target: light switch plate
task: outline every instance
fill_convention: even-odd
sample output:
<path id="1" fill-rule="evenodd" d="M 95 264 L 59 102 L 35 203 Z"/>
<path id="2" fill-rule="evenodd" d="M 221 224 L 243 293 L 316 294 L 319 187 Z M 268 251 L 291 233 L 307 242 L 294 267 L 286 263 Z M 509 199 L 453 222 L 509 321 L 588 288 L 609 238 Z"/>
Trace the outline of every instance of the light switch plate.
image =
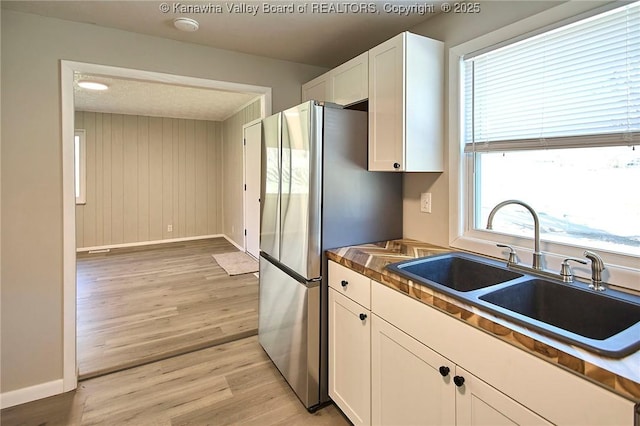
<path id="1" fill-rule="evenodd" d="M 432 194 L 430 193 L 421 193 L 420 207 L 421 211 L 422 212 L 427 213 L 431 213 L 432 205 Z"/>

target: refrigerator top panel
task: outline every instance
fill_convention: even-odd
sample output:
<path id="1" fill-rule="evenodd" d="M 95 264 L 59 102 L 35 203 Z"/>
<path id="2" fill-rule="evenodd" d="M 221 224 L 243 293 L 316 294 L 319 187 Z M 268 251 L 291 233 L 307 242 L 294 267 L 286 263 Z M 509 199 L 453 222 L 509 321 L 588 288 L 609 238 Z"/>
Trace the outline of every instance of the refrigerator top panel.
<path id="1" fill-rule="evenodd" d="M 261 181 L 261 192 L 260 215 L 261 219 L 260 234 L 260 250 L 264 252 L 273 258 L 279 260 L 280 256 L 280 188 L 281 164 L 281 113 L 265 118 L 262 123 Z"/>
<path id="2" fill-rule="evenodd" d="M 311 101 L 282 112 L 282 133 L 280 223 L 281 227 L 280 244 L 280 262 L 307 280 L 313 280 L 321 277 L 321 194 L 322 172 L 322 121 L 323 107 Z"/>

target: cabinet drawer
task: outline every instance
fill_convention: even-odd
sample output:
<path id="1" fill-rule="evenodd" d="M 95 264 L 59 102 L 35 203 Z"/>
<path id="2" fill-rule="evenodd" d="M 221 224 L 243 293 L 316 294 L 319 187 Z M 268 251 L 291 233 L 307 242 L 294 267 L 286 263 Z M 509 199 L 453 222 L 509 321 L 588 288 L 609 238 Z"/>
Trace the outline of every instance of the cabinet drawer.
<path id="1" fill-rule="evenodd" d="M 371 303 L 370 288 L 371 290 L 371 283 L 370 279 L 362 275 L 332 261 L 328 261 L 328 275 L 329 287 L 333 288 L 339 293 L 344 295 L 368 309 L 370 309 Z"/>

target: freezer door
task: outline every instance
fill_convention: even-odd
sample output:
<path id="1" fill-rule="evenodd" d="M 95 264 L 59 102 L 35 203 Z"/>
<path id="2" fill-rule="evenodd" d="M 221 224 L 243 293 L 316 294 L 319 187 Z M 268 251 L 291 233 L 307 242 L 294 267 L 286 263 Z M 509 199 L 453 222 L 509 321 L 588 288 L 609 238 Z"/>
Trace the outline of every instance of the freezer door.
<path id="1" fill-rule="evenodd" d="M 280 259 L 280 188 L 281 166 L 281 113 L 265 118 L 262 122 L 261 180 L 261 192 L 260 215 L 261 219 L 260 232 L 260 250 L 266 253 L 275 259 Z"/>
<path id="2" fill-rule="evenodd" d="M 323 108 L 312 101 L 287 110 L 282 113 L 282 153 L 280 262 L 308 280 L 320 278 L 321 258 L 320 219 L 322 169 L 322 116 Z"/>
<path id="3" fill-rule="evenodd" d="M 261 256 L 260 260 L 259 331 L 259 342 L 302 402 L 307 408 L 319 404 L 319 356 L 320 286 L 316 283 L 305 284 L 298 281 Z"/>

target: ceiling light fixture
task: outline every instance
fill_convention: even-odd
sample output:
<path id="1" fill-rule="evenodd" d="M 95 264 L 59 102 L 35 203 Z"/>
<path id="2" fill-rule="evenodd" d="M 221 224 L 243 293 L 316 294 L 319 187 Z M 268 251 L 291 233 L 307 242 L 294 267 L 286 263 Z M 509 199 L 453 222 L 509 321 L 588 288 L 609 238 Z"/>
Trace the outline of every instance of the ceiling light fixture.
<path id="1" fill-rule="evenodd" d="M 187 32 L 195 32 L 199 27 L 199 23 L 195 20 L 190 18 L 180 17 L 179 18 L 175 18 L 173 22 L 175 27 L 179 30 Z"/>
<path id="2" fill-rule="evenodd" d="M 78 86 L 82 88 L 90 90 L 103 91 L 108 89 L 108 86 L 105 84 L 93 81 L 86 80 L 82 80 L 77 82 Z"/>

